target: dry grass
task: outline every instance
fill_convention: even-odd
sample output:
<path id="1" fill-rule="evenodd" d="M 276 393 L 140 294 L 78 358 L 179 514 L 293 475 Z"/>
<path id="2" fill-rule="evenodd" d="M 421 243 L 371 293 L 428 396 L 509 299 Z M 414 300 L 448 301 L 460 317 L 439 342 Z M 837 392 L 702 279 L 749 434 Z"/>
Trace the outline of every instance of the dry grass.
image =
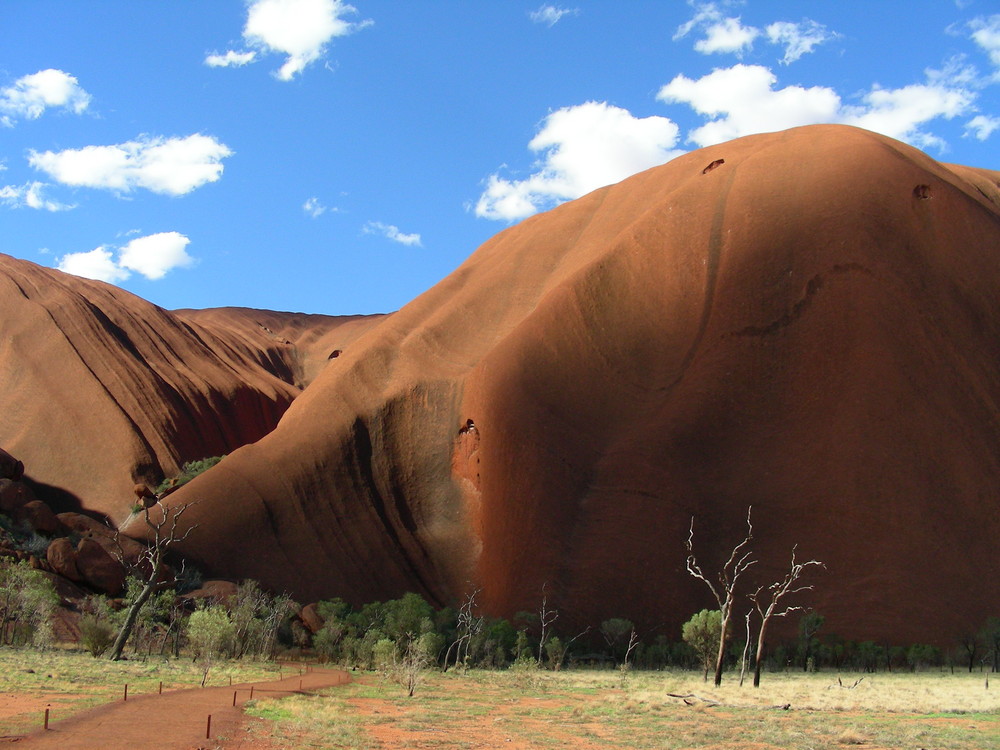
<path id="1" fill-rule="evenodd" d="M 434 673 L 414 698 L 407 698 L 399 688 L 369 675 L 350 685 L 327 692 L 326 697 L 296 697 L 257 705 L 254 714 L 276 721 L 274 737 L 293 732 L 303 746 L 374 748 L 404 747 L 421 748 L 483 747 L 664 748 L 830 748 L 855 746 L 887 749 L 930 747 L 957 750 L 1000 750 L 1000 690 L 986 690 L 980 675 L 934 673 L 868 676 L 852 690 L 840 687 L 835 674 L 767 674 L 758 691 L 729 679 L 716 691 L 698 675 L 682 672 L 634 673 L 623 690 L 615 671 L 515 672 Z M 669 694 L 694 695 L 689 705 Z M 859 675 L 853 675 L 843 683 L 851 686 Z M 786 711 L 774 707 L 792 704 Z"/>
<path id="2" fill-rule="evenodd" d="M 58 649 L 38 651 L 0 647 L 0 726 L 5 734 L 19 732 L 37 725 L 46 706 L 51 706 L 60 718 L 122 697 L 127 683 L 130 697 L 158 691 L 162 681 L 164 690 L 200 686 L 202 670 L 189 659 L 150 658 L 145 661 L 133 660 L 113 662 L 106 659 L 95 659 L 88 653 Z M 258 662 L 222 662 L 211 671 L 207 685 L 227 685 L 231 678 L 234 683 L 275 678 L 278 665 Z"/>

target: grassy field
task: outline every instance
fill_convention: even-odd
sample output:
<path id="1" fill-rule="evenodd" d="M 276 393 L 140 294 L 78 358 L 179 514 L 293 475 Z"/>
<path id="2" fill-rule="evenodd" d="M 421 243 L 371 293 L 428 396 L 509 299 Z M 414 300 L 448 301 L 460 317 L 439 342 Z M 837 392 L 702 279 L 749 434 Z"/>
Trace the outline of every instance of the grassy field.
<path id="1" fill-rule="evenodd" d="M 852 689 L 859 675 L 843 676 L 843 688 L 834 673 L 765 675 L 761 688 L 739 687 L 731 677 L 717 691 L 697 675 L 683 672 L 633 673 L 624 688 L 615 672 L 568 671 L 559 673 L 527 671 L 431 674 L 411 699 L 396 684 L 373 675 L 360 676 L 351 685 L 316 696 L 295 696 L 279 701 L 262 701 L 249 708 L 250 714 L 272 721 L 259 729 L 279 743 L 293 736 L 297 747 L 396 748 L 550 747 L 603 748 L 834 748 L 839 747 L 978 750 L 1000 749 L 1000 679 L 987 691 L 982 675 L 931 673 L 870 675 Z M 669 694 L 691 696 L 685 700 Z"/>
<path id="2" fill-rule="evenodd" d="M 44 652 L 0 647 L 0 736 L 14 735 L 40 727 L 45 708 L 50 705 L 53 719 L 66 717 L 81 710 L 123 698 L 126 683 L 130 696 L 157 692 L 162 681 L 164 690 L 201 686 L 202 670 L 189 659 L 166 659 L 152 656 L 146 662 L 134 660 L 113 662 L 81 652 L 53 649 Z M 229 681 L 242 682 L 275 678 L 279 668 L 277 664 L 256 662 L 219 662 L 209 673 L 207 685 L 228 685 Z"/>

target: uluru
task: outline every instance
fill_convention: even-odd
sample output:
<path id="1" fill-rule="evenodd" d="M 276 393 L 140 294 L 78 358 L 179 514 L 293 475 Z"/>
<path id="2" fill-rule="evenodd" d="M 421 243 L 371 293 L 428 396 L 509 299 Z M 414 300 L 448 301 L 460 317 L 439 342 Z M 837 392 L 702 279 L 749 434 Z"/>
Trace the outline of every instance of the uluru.
<path id="1" fill-rule="evenodd" d="M 694 518 L 694 543 L 705 570 L 717 569 L 743 534 L 750 506 L 761 581 L 780 574 L 792 552 L 825 562 L 809 601 L 841 637 L 893 643 L 947 643 L 982 624 L 1000 587 L 1000 172 L 940 163 L 911 146 L 855 127 L 823 125 L 747 137 L 692 152 L 510 227 L 481 246 L 452 274 L 390 316 L 339 318 L 247 310 L 165 311 L 111 286 L 0 256 L 0 307 L 3 311 L 0 447 L 23 461 L 25 476 L 54 499 L 123 520 L 136 482 L 153 484 L 190 459 L 227 452 L 226 459 L 164 499 L 197 524 L 182 553 L 211 576 L 253 579 L 305 602 L 338 596 L 357 603 L 417 592 L 439 605 L 454 604 L 476 589 L 484 611 L 503 616 L 537 608 L 543 593 L 568 622 L 582 625 L 622 616 L 675 638 L 681 622 L 710 603 L 702 586 L 684 571 L 685 543 Z"/>

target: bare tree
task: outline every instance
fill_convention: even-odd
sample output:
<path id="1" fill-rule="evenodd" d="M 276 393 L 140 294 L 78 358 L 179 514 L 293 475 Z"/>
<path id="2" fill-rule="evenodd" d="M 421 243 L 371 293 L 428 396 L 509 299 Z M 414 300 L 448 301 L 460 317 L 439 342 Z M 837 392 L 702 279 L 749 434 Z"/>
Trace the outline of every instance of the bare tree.
<path id="1" fill-rule="evenodd" d="M 546 640 L 546 633 L 548 628 L 555 623 L 559 616 L 558 610 L 548 609 L 546 589 L 547 583 L 542 585 L 542 599 L 539 610 L 539 620 L 541 629 L 537 662 L 540 667 L 543 662 L 543 651 Z"/>
<path id="2" fill-rule="evenodd" d="M 781 600 L 785 597 L 799 592 L 813 589 L 813 585 L 796 585 L 808 566 L 824 566 L 822 562 L 815 560 L 800 563 L 796 563 L 796 545 L 792 548 L 790 568 L 783 578 L 766 587 L 761 585 L 750 597 L 761 617 L 760 627 L 758 633 L 753 685 L 759 687 L 766 633 L 770 620 L 774 617 L 784 617 L 793 612 L 805 610 L 803 606 L 796 605 L 781 607 Z"/>
<path id="3" fill-rule="evenodd" d="M 735 591 L 738 580 L 748 568 L 757 563 L 752 558 L 753 551 L 746 549 L 752 540 L 751 505 L 747 514 L 748 531 L 744 539 L 734 547 L 728 559 L 718 574 L 718 587 L 705 575 L 697 563 L 693 551 L 693 537 L 694 517 L 692 517 L 690 530 L 686 545 L 688 553 L 686 567 L 689 574 L 705 583 L 718 603 L 721 620 L 721 626 L 714 681 L 716 687 L 721 684 L 725 653 L 725 649 L 735 596 Z"/>
<path id="4" fill-rule="evenodd" d="M 188 503 L 174 507 L 166 507 L 157 499 L 145 506 L 142 511 L 147 529 L 147 545 L 135 561 L 130 561 L 121 547 L 118 529 L 114 534 L 119 560 L 129 574 L 141 580 L 143 585 L 139 593 L 129 604 L 126 616 L 111 651 L 110 660 L 120 660 L 125 647 L 143 607 L 155 592 L 175 585 L 179 579 L 180 573 L 171 581 L 161 581 L 165 558 L 170 547 L 185 540 L 198 524 L 189 526 L 182 532 L 179 522 L 185 511 L 196 503 Z"/>
<path id="5" fill-rule="evenodd" d="M 626 686 L 628 674 L 631 668 L 630 658 L 633 651 L 640 642 L 634 626 L 631 630 L 623 661 L 620 667 L 620 677 L 622 689 Z"/>
<path id="6" fill-rule="evenodd" d="M 467 655 L 471 641 L 483 628 L 483 618 L 475 614 L 475 600 L 482 588 L 474 588 L 466 597 L 458 612 L 457 621 L 457 638 L 448 648 L 444 660 L 444 671 L 447 671 L 452 648 L 456 648 L 454 666 L 457 667 L 461 660 L 463 646 Z"/>

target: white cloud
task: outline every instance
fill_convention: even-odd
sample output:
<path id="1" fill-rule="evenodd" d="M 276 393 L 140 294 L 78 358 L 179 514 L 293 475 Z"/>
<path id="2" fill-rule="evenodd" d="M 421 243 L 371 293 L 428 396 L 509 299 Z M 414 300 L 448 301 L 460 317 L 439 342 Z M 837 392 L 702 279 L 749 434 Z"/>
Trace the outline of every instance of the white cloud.
<path id="1" fill-rule="evenodd" d="M 1000 13 L 986 18 L 981 17 L 973 20 L 969 25 L 973 32 L 971 37 L 988 55 L 994 66 L 1000 70 Z"/>
<path id="2" fill-rule="evenodd" d="M 704 54 L 723 53 L 740 53 L 752 47 L 753 42 L 760 33 L 755 27 L 743 26 L 739 18 L 728 17 L 705 28 L 706 37 L 696 42 L 694 46 L 695 50 Z"/>
<path id="3" fill-rule="evenodd" d="M 190 241 L 188 237 L 177 232 L 164 232 L 135 238 L 117 250 L 117 259 L 109 247 L 101 246 L 91 251 L 67 254 L 58 261 L 57 268 L 62 271 L 84 277 L 114 283 L 128 279 L 133 271 L 150 280 L 159 280 L 172 270 L 191 266 L 195 262 L 186 249 Z"/>
<path id="4" fill-rule="evenodd" d="M 121 249 L 118 262 L 119 266 L 139 273 L 150 280 L 157 280 L 173 269 L 187 267 L 193 264 L 194 260 L 185 249 L 190 242 L 189 238 L 177 232 L 163 232 L 133 239 Z"/>
<path id="5" fill-rule="evenodd" d="M 699 28 L 706 36 L 695 43 L 694 49 L 704 54 L 733 53 L 739 56 L 751 49 L 755 40 L 763 34 L 771 44 L 785 46 L 785 52 L 781 62 L 787 65 L 799 59 L 805 54 L 812 52 L 815 46 L 839 36 L 816 21 L 805 19 L 799 23 L 781 21 L 770 24 L 763 30 L 754 26 L 743 25 L 741 18 L 726 15 L 717 3 L 691 3 L 696 12 L 690 20 L 678 27 L 673 39 L 679 40 Z M 721 5 L 730 6 L 736 3 L 723 1 Z"/>
<path id="6" fill-rule="evenodd" d="M 970 120 L 966 125 L 966 130 L 965 135 L 974 135 L 978 140 L 983 141 L 990 137 L 992 133 L 1000 129 L 1000 117 L 981 115 L 977 115 Z"/>
<path id="7" fill-rule="evenodd" d="M 575 9 L 562 8 L 547 4 L 543 4 L 537 10 L 529 12 L 529 16 L 533 23 L 543 24 L 552 27 L 565 16 L 570 15 L 577 15 L 580 9 Z"/>
<path id="8" fill-rule="evenodd" d="M 714 2 L 704 4 L 693 4 L 696 12 L 693 18 L 679 27 L 673 38 L 677 40 L 684 37 L 697 27 L 705 32 L 705 38 L 698 40 L 694 46 L 695 50 L 703 54 L 724 53 L 740 53 L 752 47 L 753 41 L 762 33 L 757 28 L 743 25 L 740 18 L 725 16 Z"/>
<path id="9" fill-rule="evenodd" d="M 142 136 L 137 140 L 110 146 L 89 146 L 57 152 L 29 152 L 29 163 L 62 184 L 107 189 L 126 193 L 138 188 L 169 195 L 185 194 L 207 183 L 218 181 L 223 171 L 221 160 L 232 155 L 233 151 L 213 137 L 197 134 L 181 138 L 170 138 Z"/>
<path id="10" fill-rule="evenodd" d="M 677 125 L 667 118 L 656 116 L 637 118 L 627 111 L 604 102 L 591 102 L 556 110 L 545 119 L 538 133 L 528 144 L 528 148 L 540 155 L 535 172 L 523 180 L 507 180 L 495 174 L 488 178 L 486 187 L 475 207 L 475 215 L 485 218 L 511 221 L 518 220 L 567 200 L 573 199 L 673 158 L 683 152 L 675 149 L 680 134 Z"/>
<path id="11" fill-rule="evenodd" d="M 920 129 L 925 123 L 938 118 L 949 119 L 970 112 L 976 95 L 961 84 L 967 72 L 963 69 L 947 74 L 928 70 L 928 82 L 895 89 L 886 89 L 876 86 L 863 96 L 861 105 L 846 105 L 832 88 L 818 86 L 807 88 L 792 86 L 776 89 L 777 78 L 767 67 L 738 64 L 729 68 L 719 69 L 695 81 L 680 74 L 660 90 L 656 98 L 666 103 L 684 103 L 709 120 L 688 133 L 688 139 L 702 147 L 750 134 L 775 131 L 802 125 L 822 123 L 843 123 L 859 126 L 925 147 L 933 145 L 942 146 L 940 139 Z"/>
<path id="12" fill-rule="evenodd" d="M 688 139 L 701 147 L 749 134 L 783 129 L 799 125 L 829 122 L 835 118 L 840 104 L 840 97 L 831 89 L 819 87 L 805 88 L 794 86 L 775 91 L 773 87 L 778 80 L 771 71 L 762 66 L 738 64 L 730 68 L 718 69 L 696 81 L 679 74 L 659 91 L 657 99 L 666 103 L 686 103 L 700 114 L 713 119 L 688 134 Z"/>
<path id="13" fill-rule="evenodd" d="M 12 208 L 19 208 L 24 207 L 54 212 L 73 209 L 75 205 L 64 204 L 45 198 L 44 192 L 47 187 L 44 183 L 35 181 L 27 183 L 21 186 L 6 186 L 0 187 L 0 202 Z"/>
<path id="14" fill-rule="evenodd" d="M 345 20 L 344 16 L 357 12 L 355 8 L 339 0 L 255 0 L 249 6 L 243 37 L 248 44 L 265 52 L 275 52 L 287 55 L 286 61 L 276 73 L 278 79 L 288 81 L 324 55 L 327 44 L 334 38 L 348 35 L 369 25 L 371 21 L 355 23 Z"/>
<path id="15" fill-rule="evenodd" d="M 769 41 L 774 44 L 785 46 L 785 54 L 780 63 L 787 65 L 798 60 L 805 54 L 811 53 L 816 46 L 837 37 L 836 32 L 831 32 L 823 25 L 809 19 L 804 19 L 801 23 L 777 22 L 768 25 L 765 30 Z"/>
<path id="16" fill-rule="evenodd" d="M 315 197 L 309 197 L 302 206 L 303 211 L 313 218 L 317 218 L 326 212 L 330 209 L 319 201 L 319 199 Z"/>
<path id="17" fill-rule="evenodd" d="M 229 50 L 224 54 L 215 53 L 207 56 L 204 62 L 210 67 L 241 67 L 252 62 L 256 59 L 257 53 L 253 51 L 238 52 L 233 50 Z"/>
<path id="18" fill-rule="evenodd" d="M 416 233 L 409 234 L 403 233 L 395 225 L 388 225 L 380 222 L 370 221 L 363 228 L 364 233 L 369 234 L 373 234 L 382 236 L 390 240 L 407 246 L 422 247 L 421 236 Z"/>
<path id="19" fill-rule="evenodd" d="M 86 278 L 113 283 L 127 279 L 130 274 L 115 263 L 111 252 L 102 246 L 88 252 L 71 253 L 64 256 L 58 261 L 57 269 L 67 273 Z"/>
<path id="20" fill-rule="evenodd" d="M 19 79 L 11 86 L 0 90 L 0 121 L 6 126 L 12 126 L 16 119 L 37 119 L 48 108 L 59 107 L 78 114 L 86 110 L 91 100 L 90 95 L 80 87 L 76 78 L 60 70 L 46 69 Z"/>

